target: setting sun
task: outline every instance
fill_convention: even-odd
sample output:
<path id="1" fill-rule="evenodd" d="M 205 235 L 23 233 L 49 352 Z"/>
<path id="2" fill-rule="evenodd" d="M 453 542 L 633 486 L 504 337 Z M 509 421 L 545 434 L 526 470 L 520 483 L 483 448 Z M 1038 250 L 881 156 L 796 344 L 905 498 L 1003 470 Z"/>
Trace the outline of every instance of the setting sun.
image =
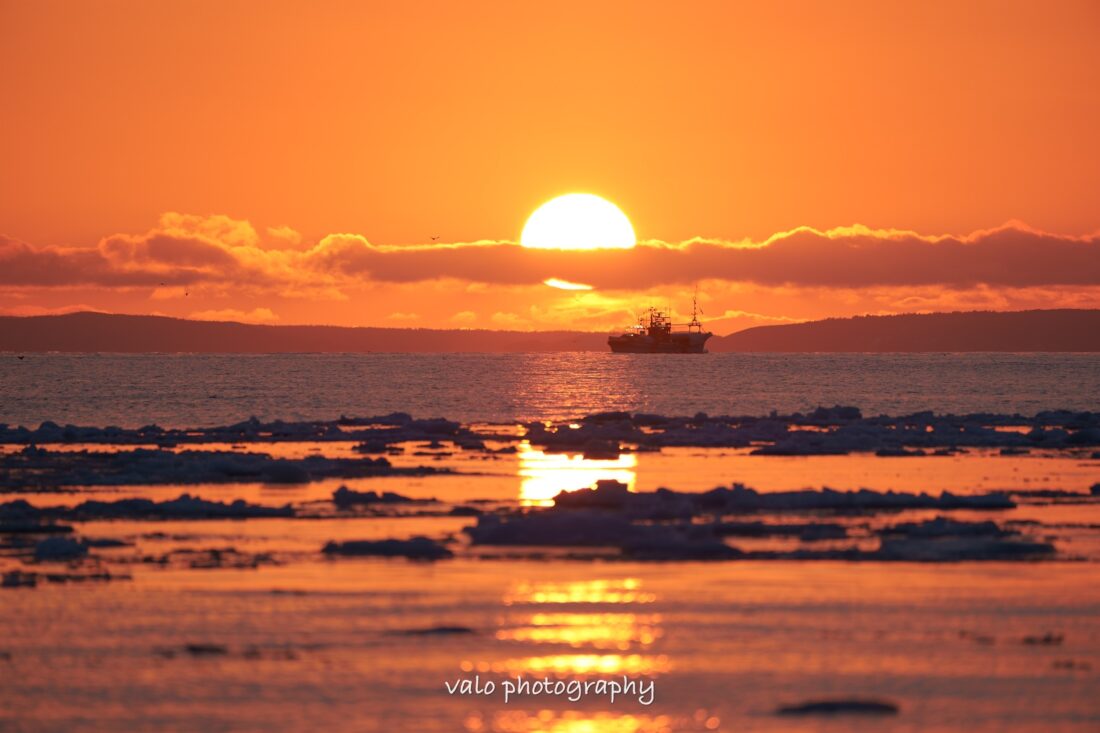
<path id="1" fill-rule="evenodd" d="M 624 213 L 612 203 L 596 195 L 584 193 L 572 193 L 555 198 L 539 207 L 528 219 L 521 235 L 521 244 L 527 248 L 583 250 L 605 248 L 616 249 L 629 249 L 634 247 L 636 242 L 633 227 Z"/>

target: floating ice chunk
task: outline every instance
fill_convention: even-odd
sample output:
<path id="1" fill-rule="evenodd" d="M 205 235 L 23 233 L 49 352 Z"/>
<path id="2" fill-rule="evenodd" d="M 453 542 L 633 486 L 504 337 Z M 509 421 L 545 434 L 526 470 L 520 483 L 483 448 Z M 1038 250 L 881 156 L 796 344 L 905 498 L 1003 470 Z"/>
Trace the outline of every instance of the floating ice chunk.
<path id="1" fill-rule="evenodd" d="M 631 500 L 632 496 L 628 489 L 627 484 L 611 479 L 597 480 L 594 488 L 559 492 L 554 499 L 554 506 L 569 508 L 602 508 L 621 509 Z"/>
<path id="2" fill-rule="evenodd" d="M 984 634 L 967 630 L 963 630 L 959 631 L 959 638 L 966 639 L 982 645 L 991 645 L 995 643 L 996 639 L 992 635 Z"/>
<path id="3" fill-rule="evenodd" d="M 142 498 L 134 498 L 111 501 L 89 500 L 73 507 L 56 506 L 37 508 L 22 500 L 0 504 L 0 519 L 14 518 L 23 521 L 39 521 L 45 519 L 89 520 L 96 519 L 149 518 L 198 519 L 284 517 L 294 516 L 294 509 L 289 505 L 270 507 L 251 504 L 239 499 L 229 503 L 205 500 L 186 493 L 175 499 L 159 502 Z"/>
<path id="4" fill-rule="evenodd" d="M 71 534 L 73 531 L 73 526 L 49 523 L 44 524 L 34 520 L 17 520 L 0 520 L 0 534 Z"/>
<path id="5" fill-rule="evenodd" d="M 1052 664 L 1052 668 L 1060 670 L 1072 670 L 1087 671 L 1092 669 L 1091 665 L 1088 661 L 1080 660 L 1064 659 L 1066 660 L 1055 660 Z"/>
<path id="6" fill-rule="evenodd" d="M 927 455 L 926 451 L 920 450 L 912 450 L 901 447 L 894 447 L 892 448 L 881 448 L 875 451 L 876 456 L 883 457 L 919 457 Z"/>
<path id="7" fill-rule="evenodd" d="M 4 574 L 0 586 L 9 588 L 24 587 L 36 587 L 39 582 L 60 583 L 102 581 L 129 580 L 132 576 L 115 574 L 106 571 L 94 572 L 26 572 L 16 570 Z"/>
<path id="8" fill-rule="evenodd" d="M 164 565 L 180 564 L 184 567 L 201 570 L 230 568 L 235 569 L 253 569 L 265 565 L 278 564 L 270 552 L 251 554 L 241 552 L 232 547 L 202 549 L 180 548 L 158 556 L 147 556 L 142 558 L 142 562 Z"/>
<path id="9" fill-rule="evenodd" d="M 970 522 L 956 520 L 945 517 L 937 517 L 927 521 L 899 523 L 883 529 L 881 533 L 888 536 L 895 535 L 917 538 L 948 537 L 971 537 L 975 536 L 1002 537 L 1013 535 L 1018 533 L 1000 527 L 993 521 Z"/>
<path id="10" fill-rule="evenodd" d="M 624 419 L 583 421 L 579 424 L 558 425 L 551 428 L 540 422 L 527 423 L 527 439 L 533 444 L 544 447 L 550 450 L 583 452 L 591 445 L 594 453 L 601 447 L 605 449 L 612 444 L 617 445 L 622 442 L 644 442 L 645 436 L 642 431 L 631 423 L 627 414 Z"/>
<path id="11" fill-rule="evenodd" d="M 818 407 L 809 415 L 810 419 L 819 422 L 831 423 L 857 421 L 862 419 L 862 414 L 859 408 L 851 406 L 841 406 L 837 405 L 830 408 Z"/>
<path id="12" fill-rule="evenodd" d="M 341 485 L 332 495 L 333 503 L 340 508 L 345 508 L 360 505 L 406 503 L 437 503 L 436 499 L 432 498 L 426 499 L 416 499 L 392 492 L 377 492 L 373 491 L 362 492 L 353 490 Z"/>
<path id="13" fill-rule="evenodd" d="M 667 518 L 695 516 L 702 513 L 774 512 L 812 510 L 864 511 L 904 509 L 1007 509 L 1016 506 L 1007 494 L 996 492 L 987 494 L 960 496 L 945 491 L 938 496 L 863 489 L 852 491 L 838 491 L 833 489 L 762 492 L 737 484 L 700 493 L 680 492 L 660 488 L 653 492 L 629 492 L 624 484 L 616 481 L 599 481 L 595 488 L 559 493 L 554 500 L 556 509 L 597 508 L 624 512 L 636 518 Z"/>
<path id="14" fill-rule="evenodd" d="M 871 715 L 895 715 L 899 713 L 900 709 L 899 705 L 890 701 L 871 699 L 828 699 L 811 701 L 792 705 L 781 706 L 776 712 L 780 715 L 796 716 L 809 715 L 841 715 L 848 714 Z"/>
<path id="15" fill-rule="evenodd" d="M 83 519 L 100 518 L 120 518 L 143 517 L 187 519 L 192 518 L 246 518 L 289 517 L 294 516 L 294 509 L 289 505 L 270 507 L 254 504 L 238 499 L 230 503 L 206 500 L 185 493 L 173 500 L 158 502 L 141 498 L 125 499 L 109 502 L 91 500 L 86 501 L 70 510 L 70 516 Z"/>
<path id="16" fill-rule="evenodd" d="M 239 499 L 229 503 L 205 500 L 189 494 L 180 494 L 176 499 L 160 502 L 156 502 L 149 499 L 122 499 L 111 502 L 91 500 L 72 506 L 47 506 L 39 508 L 21 500 L 0 504 L 0 518 L 4 521 L 41 522 L 45 519 L 69 519 L 73 521 L 86 521 L 92 519 L 164 518 L 181 519 L 237 519 L 267 517 L 284 517 L 295 516 L 294 508 L 288 504 L 281 506 L 267 506 L 252 504 Z"/>
<path id="17" fill-rule="evenodd" d="M 408 629 L 397 632 L 403 635 L 414 636 L 443 636 L 466 635 L 472 635 L 476 633 L 474 629 L 463 626 L 435 626 L 426 628 Z"/>
<path id="18" fill-rule="evenodd" d="M 37 574 L 24 572 L 19 570 L 15 570 L 4 573 L 0 578 L 0 588 L 34 588 L 37 584 Z"/>
<path id="19" fill-rule="evenodd" d="M 412 422 L 413 418 L 410 414 L 402 412 L 394 412 L 386 415 L 361 418 L 362 417 L 353 417 L 341 416 L 337 422 L 341 425 L 356 426 L 385 425 L 396 426 L 403 426 Z"/>
<path id="20" fill-rule="evenodd" d="M 479 518 L 477 524 L 464 529 L 474 544 L 492 545 L 575 547 L 618 546 L 641 535 L 646 529 L 635 525 L 627 518 L 603 512 L 577 510 L 568 512 L 540 511 L 503 517 L 496 515 L 484 515 Z"/>
<path id="21" fill-rule="evenodd" d="M 181 451 L 141 448 L 123 451 L 48 451 L 28 448 L 21 452 L 0 454 L 0 487 L 19 488 L 29 485 L 40 487 L 103 485 L 218 483 L 256 481 L 282 483 L 298 483 L 330 477 L 361 477 L 382 475 L 435 473 L 431 468 L 394 469 L 385 457 L 327 458 L 320 455 L 311 455 L 301 459 L 277 458 L 261 453 L 226 451 L 187 450 Z"/>
<path id="22" fill-rule="evenodd" d="M 1027 541 L 1021 539 L 981 536 L 946 536 L 936 537 L 883 538 L 877 554 L 879 559 L 890 560 L 945 562 L 957 561 L 1042 559 L 1055 554 L 1056 548 L 1051 543 Z"/>
<path id="23" fill-rule="evenodd" d="M 532 423 L 528 425 L 528 440 L 552 450 L 581 450 L 589 440 L 618 440 L 650 448 L 664 446 L 744 446 L 765 443 L 755 452 L 765 455 L 825 455 L 861 451 L 885 451 L 887 455 L 911 455 L 922 449 L 956 450 L 959 446 L 1024 448 L 1034 446 L 1057 449 L 1100 444 L 1100 413 L 1052 413 L 1042 417 L 1027 418 L 1017 415 L 980 414 L 956 416 L 927 412 L 898 417 L 864 417 L 856 407 L 835 406 L 831 408 L 819 407 L 807 415 L 731 416 L 709 416 L 701 412 L 692 417 L 672 417 L 646 414 L 600 413 L 574 422 L 551 425 Z M 1030 428 L 1030 434 L 995 429 L 1004 426 Z"/>
<path id="24" fill-rule="evenodd" d="M 263 471 L 262 477 L 264 482 L 275 484 L 299 484 L 308 483 L 311 479 L 310 473 L 301 465 L 297 463 L 285 462 L 279 462 L 269 467 Z"/>
<path id="25" fill-rule="evenodd" d="M 754 522 L 719 522 L 711 525 L 714 532 L 720 536 L 753 537 L 794 537 L 802 541 L 817 541 L 847 538 L 848 534 L 845 526 L 833 523 L 783 523 L 775 524 L 756 521 Z"/>
<path id="26" fill-rule="evenodd" d="M 66 537 L 56 536 L 41 540 L 35 545 L 34 552 L 35 561 L 63 561 L 84 558 L 88 553 L 88 547 L 85 543 Z"/>
<path id="27" fill-rule="evenodd" d="M 454 445 L 464 450 L 483 451 L 487 448 L 484 440 L 473 436 L 457 436 L 453 440 Z"/>
<path id="28" fill-rule="evenodd" d="M 407 539 L 363 540 L 340 542 L 328 542 L 321 551 L 329 555 L 399 557 L 422 560 L 434 560 L 452 557 L 453 553 L 439 542 L 423 536 L 417 536 Z"/>
<path id="29" fill-rule="evenodd" d="M 743 553 L 737 549 L 726 544 L 720 539 L 701 532 L 683 532 L 659 525 L 646 527 L 647 531 L 621 545 L 623 555 L 632 559 L 665 561 L 670 560 L 727 560 L 740 557 Z"/>
<path id="30" fill-rule="evenodd" d="M 91 538 L 85 537 L 80 540 L 87 548 L 113 548 L 132 547 L 133 543 L 128 541 L 115 538 Z"/>
<path id="31" fill-rule="evenodd" d="M 501 546 L 598 547 L 616 547 L 626 556 L 637 559 L 658 560 L 689 559 L 730 559 L 740 555 L 739 551 L 727 545 L 704 525 L 676 524 L 637 524 L 618 514 L 595 510 L 575 510 L 565 511 L 543 510 L 505 517 L 486 515 L 480 517 L 477 524 L 464 529 L 474 544 Z"/>
<path id="32" fill-rule="evenodd" d="M 819 491 L 812 490 L 762 493 L 736 485 L 726 492 L 726 506 L 732 509 L 749 508 L 772 511 L 807 509 L 863 510 L 925 508 L 958 509 L 966 508 L 1007 509 L 1016 506 L 1008 496 L 999 492 L 977 495 L 961 496 L 945 491 L 936 497 L 925 493 L 914 494 L 890 491 L 881 492 L 865 489 L 853 491 L 837 491 L 826 487 Z"/>
<path id="33" fill-rule="evenodd" d="M 352 450 L 358 453 L 365 454 L 377 454 L 386 453 L 390 448 L 390 444 L 384 440 L 377 439 L 373 439 L 356 444 Z"/>
<path id="34" fill-rule="evenodd" d="M 1014 498 L 1032 503 L 1052 503 L 1035 500 L 1060 500 L 1056 503 L 1092 503 L 1095 499 L 1100 498 L 1100 492 L 1063 490 L 1059 489 L 1009 489 L 1008 491 Z"/>
<path id="35" fill-rule="evenodd" d="M 1060 646 L 1064 640 L 1064 634 L 1052 632 L 1048 632 L 1040 636 L 1028 636 L 1023 638 L 1022 642 L 1027 645 L 1052 646 Z"/>
<path id="36" fill-rule="evenodd" d="M 592 413 L 582 419 L 582 422 L 589 423 L 606 423 L 610 422 L 619 423 L 626 421 L 630 421 L 632 417 L 629 412 L 621 411 L 606 411 L 608 412 Z"/>

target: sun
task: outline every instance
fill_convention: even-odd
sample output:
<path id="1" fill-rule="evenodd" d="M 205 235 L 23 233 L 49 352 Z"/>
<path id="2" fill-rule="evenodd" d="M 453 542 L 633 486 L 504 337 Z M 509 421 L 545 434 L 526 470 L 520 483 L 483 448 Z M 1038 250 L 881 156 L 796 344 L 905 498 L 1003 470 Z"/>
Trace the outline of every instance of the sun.
<path id="1" fill-rule="evenodd" d="M 632 225 L 624 213 L 612 203 L 596 195 L 585 193 L 571 193 L 554 198 L 541 206 L 528 218 L 521 235 L 520 243 L 523 247 L 542 249 L 586 250 L 606 248 L 617 249 L 628 249 L 635 246 L 636 240 Z"/>

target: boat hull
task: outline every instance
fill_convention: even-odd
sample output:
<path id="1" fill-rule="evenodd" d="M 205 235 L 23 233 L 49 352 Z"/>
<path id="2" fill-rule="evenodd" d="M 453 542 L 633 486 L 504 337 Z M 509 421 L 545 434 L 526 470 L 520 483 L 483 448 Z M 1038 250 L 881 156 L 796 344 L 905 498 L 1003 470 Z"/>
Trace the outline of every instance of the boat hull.
<path id="1" fill-rule="evenodd" d="M 699 354 L 706 353 L 705 344 L 712 334 L 708 333 L 690 332 L 692 333 L 676 333 L 656 337 L 646 334 L 632 333 L 609 337 L 608 343 L 613 353 L 670 353 Z"/>

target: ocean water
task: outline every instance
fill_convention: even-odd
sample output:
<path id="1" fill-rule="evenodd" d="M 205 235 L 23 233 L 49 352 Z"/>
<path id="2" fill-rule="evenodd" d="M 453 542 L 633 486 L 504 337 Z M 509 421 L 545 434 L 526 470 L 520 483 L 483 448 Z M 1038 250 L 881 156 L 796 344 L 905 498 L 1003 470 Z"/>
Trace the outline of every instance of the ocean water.
<path id="1" fill-rule="evenodd" d="M 212 355 L 176 354 L 31 354 L 20 360 L 11 353 L 0 355 L 0 423 L 34 425 L 48 419 L 64 424 L 138 426 L 154 422 L 166 427 L 205 426 L 235 422 L 253 415 L 263 419 L 332 419 L 342 414 L 363 416 L 403 410 L 419 417 L 440 416 L 468 422 L 558 419 L 607 410 L 645 411 L 666 414 L 757 414 L 805 410 L 820 405 L 856 405 L 867 414 L 899 414 L 930 409 L 939 412 L 1035 412 L 1048 409 L 1100 410 L 1100 354 L 777 354 L 627 355 L 580 353 L 530 354 L 335 354 Z"/>
<path id="2" fill-rule="evenodd" d="M 248 477 L 230 483 L 80 484 L 87 472 L 73 471 L 72 486 L 57 490 L 41 481 L 41 469 L 66 465 L 66 457 L 152 449 L 125 444 L 0 446 L 16 467 L 25 458 L 37 467 L 10 473 L 0 503 L 25 501 L 37 507 L 73 506 L 87 499 L 165 501 L 185 492 L 208 500 L 296 507 L 295 517 L 231 520 L 133 515 L 72 519 L 72 537 L 92 544 L 83 560 L 36 559 L 35 549 L 50 537 L 0 528 L 0 578 L 34 574 L 36 584 L 0 589 L 0 731 L 341 731 L 440 733 L 629 733 L 911 731 L 1090 733 L 1100 726 L 1097 679 L 1100 669 L 1100 499 L 1090 493 L 1100 474 L 1093 446 L 1014 453 L 977 449 L 916 458 L 859 454 L 808 456 L 753 455 L 751 450 L 689 446 L 594 457 L 549 451 L 519 439 L 511 452 L 413 441 L 391 447 L 385 456 L 397 467 L 432 466 L 438 473 L 267 484 Z M 402 411 L 471 422 L 557 419 L 604 410 L 755 415 L 847 403 L 866 413 L 1100 410 L 1100 354 L 771 355 L 451 354 L 114 355 L 0 354 L 0 424 L 208 426 L 259 418 L 293 420 Z M 895 524 L 936 519 L 994 523 L 1008 534 L 1053 543 L 1058 554 L 1045 561 L 857 562 L 805 559 L 637 562 L 552 546 L 474 547 L 463 532 L 481 519 L 448 511 L 455 506 L 537 507 L 602 480 L 620 481 L 634 491 L 702 491 L 740 481 L 763 492 L 814 489 L 952 493 L 1021 492 L 1014 509 L 743 515 L 742 521 L 842 523 L 851 533 L 834 544 L 874 545 L 874 532 Z M 500 686 L 518 676 L 569 683 L 628 679 L 654 685 L 654 700 L 528 696 L 505 701 Z M 446 542 L 457 556 L 437 562 L 327 556 L 325 543 L 416 537 Z M 263 452 L 286 458 L 358 456 L 350 441 L 183 445 L 162 450 Z M 894 715 L 787 716 L 776 713 L 784 706 L 822 700 L 884 700 L 898 706 Z M 357 491 L 389 491 L 440 504 L 396 504 L 380 512 L 334 509 L 331 494 L 344 482 Z M 829 542 L 736 536 L 728 541 L 743 550 L 829 550 Z M 449 695 L 446 684 L 476 677 L 497 685 L 496 694 Z M 485 430 L 497 436 L 522 434 L 507 425 Z"/>

